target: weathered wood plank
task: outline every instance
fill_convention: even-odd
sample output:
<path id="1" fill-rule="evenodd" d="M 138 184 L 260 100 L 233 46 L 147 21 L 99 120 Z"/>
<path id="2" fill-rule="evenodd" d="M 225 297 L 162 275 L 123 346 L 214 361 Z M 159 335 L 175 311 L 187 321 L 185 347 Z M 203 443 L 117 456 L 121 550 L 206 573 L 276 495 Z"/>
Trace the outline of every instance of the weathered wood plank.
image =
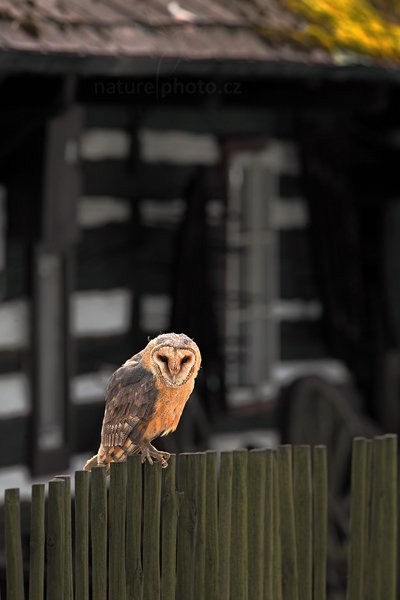
<path id="1" fill-rule="evenodd" d="M 19 489 L 7 489 L 5 492 L 5 503 L 4 507 L 5 515 L 5 540 L 6 558 L 7 580 L 7 600 L 24 600 L 24 590 L 23 567 L 21 537 L 20 506 Z"/>
<path id="2" fill-rule="evenodd" d="M 294 446 L 293 451 L 293 483 L 296 535 L 297 561 L 297 568 L 299 577 L 298 584 L 298 596 L 299 600 L 312 600 L 312 484 L 311 461 L 311 450 L 309 446 Z"/>
<path id="3" fill-rule="evenodd" d="M 383 504 L 384 484 L 386 473 L 386 466 L 384 462 L 383 441 L 383 436 L 378 436 L 373 440 L 372 451 L 372 477 L 371 482 L 370 521 L 370 540 L 368 552 L 368 564 L 366 590 L 368 600 L 382 597 L 382 573 L 383 551 L 384 540 L 383 537 Z"/>
<path id="4" fill-rule="evenodd" d="M 230 567 L 231 545 L 231 524 L 232 502 L 233 456 L 231 452 L 221 452 L 218 488 L 218 552 L 219 556 L 218 577 L 218 597 L 221 600 L 229 600 L 230 596 Z"/>
<path id="5" fill-rule="evenodd" d="M 65 543 L 64 556 L 64 563 L 65 567 L 64 578 L 64 600 L 73 600 L 73 579 L 72 556 L 71 507 L 71 481 L 69 476 L 62 476 L 57 476 L 56 479 L 59 479 L 65 482 L 64 491 L 64 539 Z"/>
<path id="6" fill-rule="evenodd" d="M 365 581 L 364 577 L 366 573 L 366 561 L 368 549 L 368 494 L 369 496 L 367 469 L 368 467 L 368 444 L 365 438 L 358 437 L 353 440 L 352 455 L 351 478 L 350 534 L 348 556 L 348 571 L 347 600 L 364 600 L 365 596 Z"/>
<path id="7" fill-rule="evenodd" d="M 206 454 L 206 538 L 205 559 L 205 570 L 206 574 L 205 581 L 205 598 L 218 598 L 218 577 L 219 559 L 218 528 L 218 496 L 217 473 L 217 456 L 215 451 L 208 451 Z"/>
<path id="8" fill-rule="evenodd" d="M 43 600 L 44 594 L 44 580 L 45 558 L 45 484 L 35 484 L 32 486 L 31 507 L 30 542 L 30 561 L 29 584 L 29 600 Z"/>
<path id="9" fill-rule="evenodd" d="M 194 600 L 202 600 L 205 596 L 205 559 L 206 537 L 206 460 L 207 458 L 205 453 L 197 453 L 194 455 L 195 465 L 196 487 L 195 502 L 196 524 L 196 529 L 194 551 L 194 583 L 193 596 Z"/>
<path id="10" fill-rule="evenodd" d="M 397 592 L 397 542 L 398 520 L 398 492 L 397 435 L 386 435 L 383 440 L 383 446 L 384 462 L 386 466 L 385 472 L 386 476 L 384 483 L 383 512 L 383 528 L 384 550 L 382 569 L 382 597 L 386 600 L 395 600 Z"/>
<path id="11" fill-rule="evenodd" d="M 266 450 L 251 450 L 248 455 L 248 567 L 249 571 L 248 576 L 248 598 L 254 600 L 263 600 L 264 596 L 264 579 L 265 559 L 264 555 L 265 513 L 266 471 Z"/>
<path id="12" fill-rule="evenodd" d="M 47 542 L 47 600 L 64 600 L 64 584 L 65 562 L 65 481 L 56 479 L 49 482 L 48 511 Z"/>
<path id="13" fill-rule="evenodd" d="M 282 592 L 284 600 L 298 600 L 298 579 L 297 560 L 296 541 L 295 518 L 293 492 L 292 447 L 288 445 L 284 445 L 277 448 L 277 459 L 279 490 L 279 502 L 280 518 L 279 518 L 281 538 L 282 568 Z"/>
<path id="14" fill-rule="evenodd" d="M 372 456 L 372 492 L 370 510 L 370 542 L 369 546 L 366 590 L 368 600 L 379 597 L 391 600 L 396 597 L 396 572 L 397 506 L 397 440 L 395 436 L 377 436 L 373 441 Z"/>
<path id="15" fill-rule="evenodd" d="M 126 503 L 126 462 L 115 462 L 110 464 L 109 511 L 108 509 L 109 527 L 108 561 L 109 589 L 109 600 L 126 600 L 126 576 L 125 549 Z"/>
<path id="16" fill-rule="evenodd" d="M 266 449 L 265 482 L 264 535 L 264 580 L 263 587 L 265 600 L 274 600 L 273 591 L 273 569 L 274 541 L 273 529 L 274 517 L 273 494 L 274 490 L 273 479 L 273 463 L 274 457 L 273 450 Z"/>
<path id="17" fill-rule="evenodd" d="M 273 525 L 273 545 L 272 568 L 273 575 L 272 586 L 272 600 L 282 600 L 282 561 L 280 521 L 281 517 L 280 510 L 280 503 L 279 482 L 278 465 L 277 452 L 273 450 L 273 461 L 272 463 L 273 471 L 272 475 L 273 479 L 273 490 L 272 495 L 273 509 L 272 513 Z"/>
<path id="18" fill-rule="evenodd" d="M 171 455 L 168 464 L 168 468 L 163 469 L 162 476 L 161 509 L 162 532 L 161 535 L 161 555 L 162 559 L 161 568 L 161 600 L 175 600 L 176 578 L 176 563 L 177 529 L 179 510 L 179 496 L 176 490 L 176 459 L 175 455 Z"/>
<path id="19" fill-rule="evenodd" d="M 231 533 L 230 588 L 230 596 L 231 600 L 247 600 L 248 596 L 248 501 L 247 492 L 248 480 L 247 476 L 248 454 L 246 450 L 234 450 L 233 455 L 232 500 Z"/>
<path id="20" fill-rule="evenodd" d="M 127 460 L 127 521 L 126 544 L 126 569 L 127 591 L 127 600 L 141 600 L 142 594 L 142 586 L 143 576 L 141 550 L 142 542 L 142 465 L 140 456 L 129 456 Z"/>
<path id="21" fill-rule="evenodd" d="M 144 467 L 144 501 L 143 524 L 143 600 L 159 600 L 160 596 L 160 517 L 161 495 L 161 465 L 158 463 L 151 465 L 146 463 Z"/>
<path id="22" fill-rule="evenodd" d="M 313 454 L 313 543 L 314 579 L 313 586 L 314 600 L 325 600 L 327 591 L 326 580 L 327 556 L 328 504 L 328 486 L 327 463 L 327 450 L 325 446 L 315 446 Z"/>
<path id="23" fill-rule="evenodd" d="M 94 467 L 91 472 L 90 501 L 90 518 L 91 540 L 91 560 L 92 582 L 92 590 L 93 600 L 107 600 L 107 542 L 108 538 L 107 531 L 108 516 L 107 505 L 107 491 L 106 472 L 104 467 Z"/>
<path id="24" fill-rule="evenodd" d="M 89 600 L 89 473 L 85 471 L 77 471 L 75 474 L 75 600 Z"/>
<path id="25" fill-rule="evenodd" d="M 195 474 L 196 462 L 193 454 L 185 453 L 179 455 L 178 468 L 178 488 L 182 495 L 178 525 L 177 546 L 177 581 L 176 592 L 177 598 L 185 598 L 185 600 L 192 600 L 193 596 L 194 551 L 194 540 L 196 532 L 195 496 L 196 492 L 196 478 Z"/>

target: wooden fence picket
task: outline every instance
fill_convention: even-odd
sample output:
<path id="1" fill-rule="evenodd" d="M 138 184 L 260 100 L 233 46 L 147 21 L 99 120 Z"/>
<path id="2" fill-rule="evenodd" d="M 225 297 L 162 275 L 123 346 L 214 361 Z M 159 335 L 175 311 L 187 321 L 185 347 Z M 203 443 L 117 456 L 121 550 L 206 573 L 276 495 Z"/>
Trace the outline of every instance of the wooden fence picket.
<path id="1" fill-rule="evenodd" d="M 110 474 L 109 505 L 108 518 L 109 527 L 108 578 L 108 600 L 126 600 L 126 594 L 125 534 L 126 518 L 126 462 L 111 463 Z"/>
<path id="2" fill-rule="evenodd" d="M 280 525 L 280 529 L 282 561 L 282 595 L 285 600 L 298 600 L 298 581 L 297 560 L 296 537 L 294 504 L 293 493 L 292 447 L 288 445 L 278 447 L 277 452 L 278 478 L 280 517 L 279 521 Z"/>
<path id="3" fill-rule="evenodd" d="M 127 520 L 126 543 L 126 570 L 127 592 L 127 600 L 141 600 L 142 596 L 142 589 L 143 575 L 141 550 L 142 542 L 142 501 L 143 497 L 142 490 L 142 468 L 141 457 L 137 455 L 131 455 L 127 461 Z"/>
<path id="4" fill-rule="evenodd" d="M 161 464 L 151 465 L 146 463 L 144 467 L 144 497 L 143 520 L 143 600 L 159 600 L 161 591 L 160 584 L 160 521 L 161 499 Z"/>
<path id="5" fill-rule="evenodd" d="M 32 484 L 31 501 L 30 547 L 29 587 L 29 600 L 43 600 L 44 594 L 44 580 L 45 558 L 45 484 Z"/>
<path id="6" fill-rule="evenodd" d="M 274 521 L 273 502 L 274 487 L 273 489 L 274 455 L 273 450 L 269 449 L 265 451 L 265 461 L 266 465 L 265 476 L 265 496 L 264 519 L 264 580 L 263 584 L 264 600 L 274 600 L 273 589 L 273 584 L 274 570 L 273 566 L 274 554 L 274 532 L 273 525 Z"/>
<path id="7" fill-rule="evenodd" d="M 89 600 L 89 473 L 84 471 L 79 471 L 75 473 L 75 600 Z"/>
<path id="8" fill-rule="evenodd" d="M 263 600 L 264 596 L 264 567 L 265 563 L 264 552 L 264 541 L 265 499 L 266 477 L 266 450 L 253 450 L 248 453 L 248 597 L 252 600 Z"/>
<path id="9" fill-rule="evenodd" d="M 178 598 L 185 598 L 188 600 L 192 600 L 193 596 L 194 551 L 194 540 L 196 528 L 195 500 L 196 488 L 196 462 L 193 454 L 184 453 L 179 456 L 178 465 L 178 489 L 182 496 L 182 500 L 180 506 L 180 517 L 178 522 L 177 539 L 177 572 L 176 593 Z"/>
<path id="10" fill-rule="evenodd" d="M 161 600 L 174 600 L 176 588 L 176 555 L 177 533 L 177 527 L 180 505 L 180 498 L 176 488 L 176 457 L 172 455 L 170 456 L 168 469 L 163 469 L 162 476 L 161 511 L 162 525 L 162 536 L 161 555 L 162 559 L 161 570 Z"/>
<path id="11" fill-rule="evenodd" d="M 126 462 L 111 464 L 109 486 L 105 467 L 95 467 L 90 474 L 81 470 L 75 473 L 74 511 L 71 515 L 71 481 L 67 475 L 49 481 L 47 503 L 44 483 L 32 485 L 29 556 L 26 556 L 21 533 L 19 489 L 6 490 L 4 510 L 7 600 L 25 600 L 25 574 L 28 600 L 110 600 L 327 600 L 328 508 L 328 459 L 326 446 L 285 446 L 275 449 L 236 450 L 218 455 L 212 451 L 171 456 L 167 470 L 159 465 L 142 464 L 140 456 L 130 456 Z M 384 434 L 372 440 L 354 438 L 352 451 L 347 600 L 397 600 L 398 460 L 397 436 Z"/>
<path id="12" fill-rule="evenodd" d="M 353 440 L 351 483 L 352 489 L 350 513 L 350 539 L 348 559 L 348 577 L 347 600 L 365 600 L 364 592 L 366 569 L 366 560 L 368 549 L 368 523 L 369 519 L 368 508 L 369 504 L 368 499 L 369 490 L 368 479 L 368 444 L 366 439 L 358 437 Z"/>
<path id="13" fill-rule="evenodd" d="M 215 451 L 208 451 L 206 454 L 206 536 L 205 559 L 205 565 L 206 573 L 204 590 L 205 598 L 218 598 L 218 580 L 219 558 L 218 525 L 218 494 L 217 471 L 217 456 Z"/>
<path id="14" fill-rule="evenodd" d="M 46 551 L 47 561 L 47 596 L 47 600 L 64 600 L 65 560 L 65 482 L 60 479 L 55 479 L 49 482 L 48 501 L 47 543 Z"/>
<path id="15" fill-rule="evenodd" d="M 203 600 L 205 592 L 205 559 L 206 537 L 206 453 L 194 453 L 195 469 L 194 476 L 196 480 L 196 491 L 194 496 L 195 502 L 194 510 L 196 517 L 196 525 L 194 541 L 194 558 L 193 581 L 193 600 Z"/>
<path id="16" fill-rule="evenodd" d="M 7 584 L 7 600 L 24 600 L 24 589 L 23 566 L 21 536 L 20 511 L 20 495 L 18 489 L 9 489 L 5 491 L 5 532 L 6 554 Z"/>
<path id="17" fill-rule="evenodd" d="M 325 446 L 315 446 L 313 454 L 313 546 L 314 550 L 313 557 L 314 567 L 313 600 L 326 600 L 327 590 L 327 582 L 326 578 L 327 568 L 327 540 L 328 518 L 328 483 L 327 460 L 327 450 Z"/>
<path id="18" fill-rule="evenodd" d="M 90 520 L 91 542 L 91 550 L 92 596 L 93 600 L 107 600 L 107 549 L 108 537 L 107 533 L 108 525 L 107 492 L 106 473 L 104 467 L 96 467 L 91 470 L 90 503 Z"/>
<path id="19" fill-rule="evenodd" d="M 394 435 L 385 435 L 383 441 L 383 462 L 385 465 L 385 472 L 383 506 L 383 536 L 384 542 L 382 572 L 382 597 L 386 600 L 396 600 L 397 535 L 398 527 L 398 500 L 397 477 L 398 473 L 397 468 L 397 437 Z"/>
<path id="20" fill-rule="evenodd" d="M 229 600 L 230 594 L 230 573 L 231 551 L 231 525 L 232 501 L 233 455 L 229 452 L 221 452 L 218 486 L 218 552 L 219 556 L 218 571 L 218 597 L 222 600 Z"/>
<path id="21" fill-rule="evenodd" d="M 55 478 L 64 481 L 64 504 L 63 508 L 64 522 L 64 600 L 73 600 L 73 574 L 72 559 L 73 555 L 72 551 L 71 510 L 71 481 L 69 476 L 58 476 Z"/>
<path id="22" fill-rule="evenodd" d="M 231 513 L 231 546 L 230 557 L 231 561 L 230 568 L 230 596 L 231 600 L 247 600 L 248 596 L 248 488 L 248 454 L 246 450 L 235 450 L 233 453 L 233 463 Z"/>
<path id="23" fill-rule="evenodd" d="M 312 525 L 312 481 L 311 450 L 309 446 L 294 446 L 293 451 L 293 490 L 295 517 L 297 562 L 298 578 L 298 600 L 312 600 Z"/>

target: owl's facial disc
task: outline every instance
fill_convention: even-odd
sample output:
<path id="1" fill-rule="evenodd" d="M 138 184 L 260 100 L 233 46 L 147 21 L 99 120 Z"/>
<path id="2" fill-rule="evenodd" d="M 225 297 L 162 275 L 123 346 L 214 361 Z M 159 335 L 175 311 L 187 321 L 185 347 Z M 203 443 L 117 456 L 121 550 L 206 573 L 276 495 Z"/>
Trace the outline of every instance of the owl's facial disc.
<path id="1" fill-rule="evenodd" d="M 152 352 L 152 359 L 159 373 L 166 384 L 171 387 L 178 387 L 186 383 L 193 370 L 196 361 L 196 357 L 194 351 L 188 348 L 177 348 L 170 346 L 159 346 Z"/>

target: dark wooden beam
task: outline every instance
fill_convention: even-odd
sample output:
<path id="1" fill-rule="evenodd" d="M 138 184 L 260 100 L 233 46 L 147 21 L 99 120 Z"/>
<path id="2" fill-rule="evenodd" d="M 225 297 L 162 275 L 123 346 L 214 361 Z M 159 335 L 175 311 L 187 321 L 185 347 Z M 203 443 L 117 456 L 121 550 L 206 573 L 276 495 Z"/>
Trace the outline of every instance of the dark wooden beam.
<path id="1" fill-rule="evenodd" d="M 188 184 L 196 169 L 195 165 L 184 165 L 136 162 L 130 161 L 107 160 L 107 161 L 89 162 L 83 163 L 83 174 L 85 194 L 91 196 L 107 195 L 124 198 L 176 199 L 182 197 Z M 210 178 L 210 183 L 214 186 L 216 197 L 221 197 L 222 176 L 217 167 L 206 167 L 205 170 Z"/>
<path id="2" fill-rule="evenodd" d="M 30 462 L 33 474 L 40 474 L 66 468 L 69 462 L 71 433 L 69 388 L 72 371 L 72 341 L 69 322 L 69 302 L 72 285 L 73 256 L 71 248 L 77 237 L 76 207 L 80 192 L 80 178 L 77 157 L 81 118 L 80 109 L 67 103 L 64 111 L 47 122 L 43 151 L 45 159 L 43 168 L 41 224 L 41 242 L 35 245 L 32 255 L 32 265 L 31 342 L 33 351 L 32 374 L 32 422 Z"/>
<path id="3" fill-rule="evenodd" d="M 10 49 L 0 55 L 0 71 L 18 74 L 32 73 L 36 76 L 77 74 L 81 76 L 103 76 L 108 75 L 144 77 L 169 74 L 183 75 L 192 77 L 207 76 L 231 77 L 236 76 L 260 78 L 264 77 L 299 78 L 313 79 L 323 77 L 329 80 L 392 81 L 399 81 L 399 74 L 397 70 L 381 66 L 357 65 L 312 64 L 305 52 L 302 60 L 290 62 L 280 58 L 278 51 L 274 60 L 240 60 L 234 58 L 220 59 L 215 58 L 187 60 L 181 56 L 169 57 L 161 53 L 150 55 L 111 54 L 107 55 L 90 53 L 85 55 L 71 52 L 35 52 L 19 51 Z"/>

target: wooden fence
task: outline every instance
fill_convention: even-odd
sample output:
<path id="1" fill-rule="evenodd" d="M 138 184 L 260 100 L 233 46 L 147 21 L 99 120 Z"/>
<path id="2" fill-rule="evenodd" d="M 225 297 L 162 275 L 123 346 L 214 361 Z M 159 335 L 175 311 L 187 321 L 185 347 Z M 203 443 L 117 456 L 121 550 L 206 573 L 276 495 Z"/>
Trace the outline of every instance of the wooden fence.
<path id="1" fill-rule="evenodd" d="M 242 450 L 222 453 L 219 463 L 215 452 L 184 454 L 171 458 L 169 467 L 163 471 L 159 466 L 142 466 L 138 457 L 130 457 L 127 463 L 112 464 L 108 489 L 104 468 L 95 468 L 92 473 L 76 472 L 74 502 L 72 512 L 69 477 L 56 478 L 48 483 L 48 498 L 43 484 L 32 485 L 30 545 L 30 556 L 22 557 L 19 489 L 5 491 L 5 519 L 7 600 L 89 600 L 262 600 L 324 600 L 327 596 L 326 586 L 328 505 L 326 447 L 282 446 L 275 450 Z M 397 488 L 397 440 L 395 436 L 382 436 L 371 441 L 358 437 L 353 444 L 351 508 L 347 600 L 396 600 Z M 24 561 L 29 566 L 28 589 L 24 591 Z"/>

